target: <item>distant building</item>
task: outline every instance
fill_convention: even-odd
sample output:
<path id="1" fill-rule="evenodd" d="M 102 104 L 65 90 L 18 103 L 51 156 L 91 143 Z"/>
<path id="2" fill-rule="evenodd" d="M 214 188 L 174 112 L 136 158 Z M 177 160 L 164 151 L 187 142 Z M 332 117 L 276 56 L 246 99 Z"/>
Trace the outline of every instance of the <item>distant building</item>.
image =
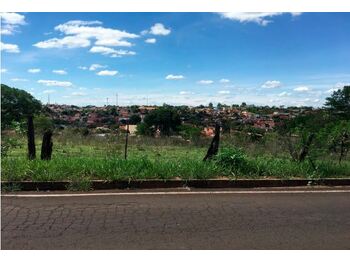
<path id="1" fill-rule="evenodd" d="M 129 125 L 129 134 L 132 136 L 136 135 L 137 129 L 137 125 Z M 127 131 L 127 125 L 120 125 L 119 128 L 124 131 Z"/>

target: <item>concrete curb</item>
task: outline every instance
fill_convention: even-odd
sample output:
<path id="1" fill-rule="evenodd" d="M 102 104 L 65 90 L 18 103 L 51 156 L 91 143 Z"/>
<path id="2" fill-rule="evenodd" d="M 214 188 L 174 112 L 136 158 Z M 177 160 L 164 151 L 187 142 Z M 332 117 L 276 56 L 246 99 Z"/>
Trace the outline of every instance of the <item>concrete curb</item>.
<path id="1" fill-rule="evenodd" d="M 328 178 L 326 179 L 239 179 L 235 180 L 223 179 L 195 180 L 136 180 L 128 181 L 124 180 L 112 181 L 107 181 L 95 180 L 91 182 L 91 188 L 94 190 L 121 189 L 146 189 L 169 188 L 189 187 L 192 188 L 248 188 L 271 187 L 287 187 L 314 186 L 318 185 L 327 186 L 350 186 L 350 178 L 346 179 L 347 178 Z M 68 181 L 42 182 L 36 182 L 24 181 L 12 182 L 6 181 L 8 182 L 1 182 L 1 189 L 14 189 L 24 191 L 45 191 L 66 190 L 71 186 L 72 182 Z"/>

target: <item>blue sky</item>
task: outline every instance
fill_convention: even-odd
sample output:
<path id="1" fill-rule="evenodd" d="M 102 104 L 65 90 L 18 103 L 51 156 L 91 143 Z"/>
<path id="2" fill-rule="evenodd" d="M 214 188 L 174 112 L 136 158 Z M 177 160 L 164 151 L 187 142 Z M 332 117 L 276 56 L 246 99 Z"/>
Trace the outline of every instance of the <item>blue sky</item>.
<path id="1" fill-rule="evenodd" d="M 2 60 L 1 73 L 2 83 L 26 90 L 46 104 L 49 94 L 51 102 L 80 105 L 105 105 L 108 98 L 110 104 L 116 104 L 116 93 L 118 93 L 119 105 L 152 104 L 195 105 L 213 103 L 239 104 L 244 101 L 249 104 L 266 105 L 299 105 L 321 106 L 332 91 L 350 82 L 350 13 L 9 13 L 1 15 L 1 48 Z"/>

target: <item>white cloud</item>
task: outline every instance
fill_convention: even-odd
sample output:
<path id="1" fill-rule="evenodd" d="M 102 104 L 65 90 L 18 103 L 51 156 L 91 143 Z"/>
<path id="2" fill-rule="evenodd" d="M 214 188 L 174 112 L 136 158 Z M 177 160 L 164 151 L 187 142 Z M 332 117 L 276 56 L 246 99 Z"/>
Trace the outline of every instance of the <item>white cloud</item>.
<path id="1" fill-rule="evenodd" d="M 13 44 L 8 44 L 1 42 L 0 43 L 0 51 L 6 52 L 9 53 L 19 53 L 20 51 L 19 47 L 17 46 L 19 45 Z"/>
<path id="2" fill-rule="evenodd" d="M 1 20 L 1 34 L 6 35 L 12 35 L 17 30 L 18 26 L 27 24 L 25 22 L 25 16 L 17 13 L 2 13 L 0 14 Z"/>
<path id="3" fill-rule="evenodd" d="M 38 68 L 34 68 L 32 69 L 28 69 L 28 72 L 33 74 L 38 73 L 42 72 L 40 71 L 42 70 Z"/>
<path id="4" fill-rule="evenodd" d="M 279 97 L 284 97 L 289 96 L 292 94 L 290 93 L 289 93 L 285 91 L 278 94 Z"/>
<path id="5" fill-rule="evenodd" d="M 97 20 L 93 21 L 88 21 L 76 20 L 72 20 L 68 22 L 63 25 L 78 26 L 96 25 L 100 25 L 104 24 L 102 22 Z"/>
<path id="6" fill-rule="evenodd" d="M 112 57 L 120 57 L 130 55 L 136 55 L 136 52 L 132 51 L 124 50 L 121 49 L 117 50 L 112 48 L 101 46 L 93 46 L 89 51 L 89 52 L 94 53 L 98 53 Z"/>
<path id="7" fill-rule="evenodd" d="M 214 83 L 214 81 L 210 80 L 201 80 L 196 83 L 204 85 L 209 85 Z"/>
<path id="8" fill-rule="evenodd" d="M 103 65 L 97 64 L 92 64 L 89 68 L 90 71 L 95 71 L 97 69 L 101 68 L 105 68 L 108 67 Z"/>
<path id="9" fill-rule="evenodd" d="M 50 48 L 75 48 L 86 47 L 90 46 L 91 43 L 89 39 L 73 36 L 68 36 L 61 39 L 55 38 L 39 42 L 33 45 L 36 47 L 45 49 Z"/>
<path id="10" fill-rule="evenodd" d="M 335 91 L 339 90 L 339 88 L 332 88 L 328 90 L 324 93 L 333 93 Z"/>
<path id="11" fill-rule="evenodd" d="M 84 96 L 87 94 L 83 92 L 74 92 L 70 95 L 75 96 Z"/>
<path id="12" fill-rule="evenodd" d="M 326 91 L 324 92 L 327 94 L 333 93 L 334 91 L 338 91 L 338 90 L 343 88 L 345 86 L 350 86 L 350 83 L 341 82 L 337 82 L 334 86 L 333 88 L 329 89 Z"/>
<path id="13" fill-rule="evenodd" d="M 294 88 L 294 91 L 301 92 L 306 92 L 310 90 L 310 88 L 306 86 L 300 86 L 296 88 Z"/>
<path id="14" fill-rule="evenodd" d="M 230 94 L 230 91 L 226 90 L 222 90 L 217 93 L 221 94 Z"/>
<path id="15" fill-rule="evenodd" d="M 182 95 L 186 95 L 193 94 L 193 92 L 187 91 L 180 91 L 179 94 Z"/>
<path id="16" fill-rule="evenodd" d="M 78 66 L 78 69 L 85 70 L 89 69 L 85 66 Z"/>
<path id="17" fill-rule="evenodd" d="M 148 33 L 154 35 L 160 35 L 165 36 L 170 34 L 171 33 L 171 29 L 167 28 L 161 23 L 156 23 L 149 29 L 151 30 L 144 30 L 140 33 L 143 35 L 147 34 Z"/>
<path id="18" fill-rule="evenodd" d="M 51 94 L 57 92 L 54 90 L 44 90 L 43 93 L 46 94 Z"/>
<path id="19" fill-rule="evenodd" d="M 156 43 L 156 39 L 154 38 L 149 38 L 144 41 L 147 43 L 153 44 Z"/>
<path id="20" fill-rule="evenodd" d="M 6 73 L 7 71 L 7 69 L 5 68 L 1 68 L 0 72 L 2 73 Z"/>
<path id="21" fill-rule="evenodd" d="M 222 18 L 228 19 L 241 22 L 242 23 L 254 22 L 262 26 L 265 26 L 272 22 L 271 18 L 277 16 L 279 16 L 283 14 L 282 12 L 228 12 L 224 13 L 218 13 L 220 14 Z M 290 13 L 293 17 L 298 16 L 302 13 Z"/>
<path id="22" fill-rule="evenodd" d="M 339 89 L 341 89 L 345 86 L 350 86 L 350 83 L 338 82 L 337 82 L 334 87 L 334 88 Z"/>
<path id="23" fill-rule="evenodd" d="M 218 82 L 223 83 L 228 83 L 231 81 L 228 79 L 222 79 Z"/>
<path id="24" fill-rule="evenodd" d="M 267 81 L 260 87 L 269 89 L 278 88 L 282 86 L 282 83 L 280 81 L 274 80 L 269 81 L 271 80 Z"/>
<path id="25" fill-rule="evenodd" d="M 125 39 L 133 39 L 139 37 L 137 34 L 130 33 L 116 29 L 102 27 L 102 22 L 98 21 L 87 21 L 73 20 L 59 25 L 55 27 L 55 30 L 67 35 L 62 38 L 53 38 L 39 42 L 33 45 L 39 48 L 72 48 L 87 47 L 91 45 L 91 41 L 94 41 L 94 45 L 101 46 L 99 45 L 108 46 L 118 46 L 131 47 L 133 43 L 131 43 Z"/>
<path id="26" fill-rule="evenodd" d="M 16 82 L 27 82 L 28 80 L 27 79 L 19 78 L 12 78 L 11 81 Z"/>
<path id="27" fill-rule="evenodd" d="M 40 84 L 42 84 L 46 86 L 50 86 L 63 87 L 71 87 L 74 85 L 71 82 L 67 81 L 48 80 L 38 80 L 37 82 Z"/>
<path id="28" fill-rule="evenodd" d="M 119 73 L 117 72 L 119 71 L 107 70 L 103 70 L 101 71 L 97 72 L 99 73 L 95 73 L 100 76 L 113 76 Z"/>
<path id="29" fill-rule="evenodd" d="M 62 75 L 66 75 L 68 73 L 64 70 L 53 70 L 52 72 L 56 74 Z"/>
<path id="30" fill-rule="evenodd" d="M 182 75 L 176 75 L 170 74 L 166 76 L 165 79 L 170 80 L 178 80 L 186 78 Z"/>

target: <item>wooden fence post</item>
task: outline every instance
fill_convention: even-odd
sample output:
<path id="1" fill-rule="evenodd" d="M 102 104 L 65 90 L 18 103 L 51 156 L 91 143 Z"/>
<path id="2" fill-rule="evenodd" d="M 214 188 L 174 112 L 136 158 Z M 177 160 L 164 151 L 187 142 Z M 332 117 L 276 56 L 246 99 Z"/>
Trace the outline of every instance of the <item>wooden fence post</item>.
<path id="1" fill-rule="evenodd" d="M 129 121 L 127 121 L 126 137 L 125 140 L 125 156 L 124 154 L 125 160 L 127 160 L 127 154 L 128 142 L 129 128 Z"/>
<path id="2" fill-rule="evenodd" d="M 52 131 L 50 130 L 46 131 L 45 130 L 43 137 L 41 152 L 41 159 L 44 160 L 51 160 L 52 150 L 53 145 L 52 138 Z"/>
<path id="3" fill-rule="evenodd" d="M 33 120 L 33 116 L 29 115 L 27 121 L 27 132 L 28 150 L 28 159 L 31 160 L 35 159 L 36 155 L 35 142 L 34 127 Z"/>

